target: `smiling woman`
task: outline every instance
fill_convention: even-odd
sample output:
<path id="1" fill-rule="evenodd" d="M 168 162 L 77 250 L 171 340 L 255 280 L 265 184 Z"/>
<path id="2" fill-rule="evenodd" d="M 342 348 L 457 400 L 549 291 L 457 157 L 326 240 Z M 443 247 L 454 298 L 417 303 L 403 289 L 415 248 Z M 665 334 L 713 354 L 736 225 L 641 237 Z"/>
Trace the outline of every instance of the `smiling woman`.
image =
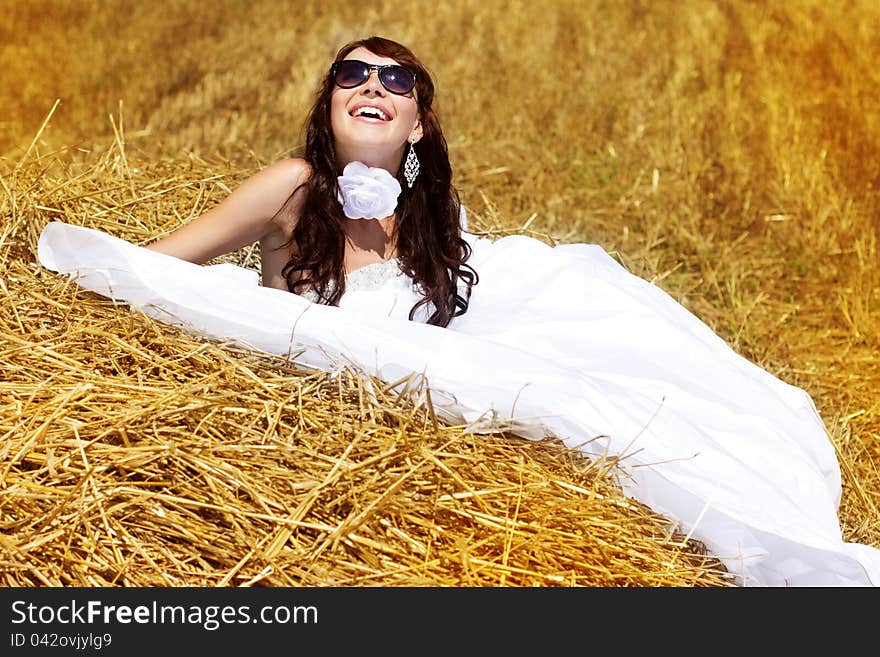
<path id="1" fill-rule="evenodd" d="M 302 157 L 282 159 L 249 179 L 215 208 L 147 248 L 199 264 L 258 241 L 260 245 L 263 286 L 288 290 L 322 303 L 338 304 L 346 289 L 347 275 L 365 266 L 382 264 L 389 272 L 405 274 L 423 292 L 411 309 L 410 318 L 423 311 L 429 323 L 443 326 L 467 308 L 471 287 L 478 277 L 466 263 L 470 248 L 460 235 L 460 202 L 451 181 L 452 175 L 445 139 L 433 109 L 434 88 L 429 73 L 408 48 L 379 36 L 348 43 L 340 49 L 323 82 L 307 121 L 307 140 Z M 338 200 L 337 179 L 349 164 L 357 162 L 405 184 L 405 192 L 399 185 L 393 206 L 367 221 L 346 215 Z"/>
<path id="2" fill-rule="evenodd" d="M 424 376 L 436 415 L 476 431 L 506 431 L 532 440 L 553 437 L 594 458 L 618 457 L 621 489 L 669 518 L 689 536 L 702 541 L 744 585 L 875 585 L 880 583 L 880 550 L 843 541 L 836 513 L 841 493 L 840 470 L 832 444 L 810 396 L 745 359 L 660 288 L 627 272 L 598 245 L 549 245 L 520 235 L 493 241 L 465 232 L 443 133 L 433 108 L 434 88 L 428 72 L 405 46 L 374 36 L 342 47 L 328 70 L 310 113 L 304 153 L 278 161 L 249 179 L 213 209 L 145 249 L 92 229 L 51 222 L 40 237 L 39 256 L 44 267 L 75 276 L 79 284 L 178 326 L 328 371 L 346 367 L 380 378 L 390 385 Z M 215 256 L 259 241 L 263 267 L 263 287 L 239 267 L 199 267 Z"/>

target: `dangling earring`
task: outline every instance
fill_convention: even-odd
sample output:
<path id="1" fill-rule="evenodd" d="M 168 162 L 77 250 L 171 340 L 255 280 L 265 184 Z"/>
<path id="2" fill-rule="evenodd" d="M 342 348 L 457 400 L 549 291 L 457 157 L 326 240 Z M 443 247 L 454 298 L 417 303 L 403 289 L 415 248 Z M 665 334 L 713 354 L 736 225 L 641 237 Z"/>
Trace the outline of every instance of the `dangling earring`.
<path id="1" fill-rule="evenodd" d="M 420 170 L 420 164 L 414 148 L 414 143 L 410 141 L 410 147 L 405 161 L 404 174 L 408 187 L 412 188 Z"/>

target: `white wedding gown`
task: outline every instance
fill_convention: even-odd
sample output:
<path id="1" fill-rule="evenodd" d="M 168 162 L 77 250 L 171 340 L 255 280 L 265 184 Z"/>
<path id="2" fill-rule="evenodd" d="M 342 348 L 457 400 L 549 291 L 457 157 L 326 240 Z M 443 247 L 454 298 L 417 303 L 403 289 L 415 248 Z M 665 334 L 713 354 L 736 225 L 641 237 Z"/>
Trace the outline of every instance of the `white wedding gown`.
<path id="1" fill-rule="evenodd" d="M 627 494 L 680 524 L 681 530 L 704 542 L 744 586 L 872 586 L 880 583 L 880 549 L 843 541 L 837 515 L 841 490 L 839 464 L 825 428 L 808 393 L 782 381 L 735 353 L 720 337 L 658 287 L 627 272 L 598 245 L 576 244 L 552 247 L 529 237 L 513 236 L 492 241 L 465 233 L 474 250 L 470 263 L 480 275 L 467 312 L 444 329 L 406 319 L 418 297 L 394 263 L 372 265 L 351 274 L 340 307 L 323 306 L 288 292 L 258 286 L 258 273 L 229 264 L 200 266 L 146 249 L 99 231 L 55 222 L 43 229 L 38 248 L 40 263 L 50 270 L 74 276 L 80 286 L 126 303 L 153 318 L 246 347 L 288 357 L 323 370 L 352 366 L 391 383 L 413 373 L 425 376 L 437 414 L 449 422 L 471 424 L 476 431 L 504 429 L 531 440 L 553 435 L 591 455 L 623 455 L 621 484 Z"/>

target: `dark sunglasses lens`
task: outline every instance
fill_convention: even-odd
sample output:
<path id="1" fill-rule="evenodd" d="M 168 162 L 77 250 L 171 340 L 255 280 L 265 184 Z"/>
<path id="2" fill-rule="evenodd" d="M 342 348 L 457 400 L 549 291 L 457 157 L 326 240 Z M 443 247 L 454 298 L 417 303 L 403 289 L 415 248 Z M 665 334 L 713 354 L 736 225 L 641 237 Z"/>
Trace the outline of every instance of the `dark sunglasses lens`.
<path id="1" fill-rule="evenodd" d="M 413 74 L 407 69 L 401 66 L 389 66 L 382 69 L 380 73 L 380 81 L 386 89 L 397 94 L 405 94 L 410 92 L 413 88 L 415 84 L 415 79 Z"/>
<path id="2" fill-rule="evenodd" d="M 337 85 L 343 88 L 351 88 L 363 83 L 369 76 L 370 71 L 369 66 L 361 62 L 353 60 L 347 60 L 336 63 L 335 76 L 334 80 Z"/>

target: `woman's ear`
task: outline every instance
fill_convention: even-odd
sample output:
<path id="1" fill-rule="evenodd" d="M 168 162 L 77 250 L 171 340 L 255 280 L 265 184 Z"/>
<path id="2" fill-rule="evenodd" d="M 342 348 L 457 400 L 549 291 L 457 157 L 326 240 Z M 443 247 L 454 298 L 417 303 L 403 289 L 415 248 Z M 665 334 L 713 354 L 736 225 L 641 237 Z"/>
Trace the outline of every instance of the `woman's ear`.
<path id="1" fill-rule="evenodd" d="M 408 140 L 412 144 L 413 144 L 421 140 L 423 136 L 423 129 L 421 119 L 418 119 L 416 124 L 411 133 Z"/>

